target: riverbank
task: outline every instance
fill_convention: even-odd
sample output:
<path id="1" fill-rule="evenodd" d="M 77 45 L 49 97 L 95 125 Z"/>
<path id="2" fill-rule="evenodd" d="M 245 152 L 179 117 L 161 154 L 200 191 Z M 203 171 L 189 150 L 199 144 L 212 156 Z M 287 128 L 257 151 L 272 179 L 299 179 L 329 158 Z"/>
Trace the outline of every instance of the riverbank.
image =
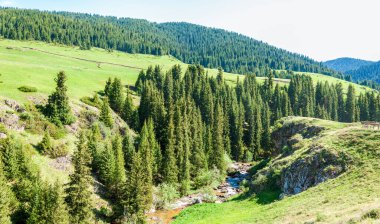
<path id="1" fill-rule="evenodd" d="M 249 177 L 248 171 L 251 167 L 251 165 L 247 163 L 232 163 L 230 169 L 230 170 L 234 170 L 225 178 L 225 181 L 218 186 L 214 191 L 216 197 L 213 203 L 222 203 L 226 201 L 230 198 L 242 192 L 240 185 L 241 182 Z M 196 193 L 180 198 L 175 201 L 170 205 L 170 209 L 164 210 L 157 210 L 149 214 L 148 215 L 148 222 L 154 224 L 168 224 L 184 209 L 195 204 L 204 203 L 208 203 L 209 198 L 205 198 L 209 196 L 201 193 Z"/>

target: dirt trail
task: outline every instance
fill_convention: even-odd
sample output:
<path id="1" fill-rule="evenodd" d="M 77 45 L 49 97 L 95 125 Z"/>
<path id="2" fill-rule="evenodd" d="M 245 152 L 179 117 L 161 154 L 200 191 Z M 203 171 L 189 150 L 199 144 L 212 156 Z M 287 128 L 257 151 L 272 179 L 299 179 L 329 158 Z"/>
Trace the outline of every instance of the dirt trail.
<path id="1" fill-rule="evenodd" d="M 22 47 L 26 49 L 27 49 L 44 53 L 57 56 L 74 59 L 89 62 L 97 63 L 99 68 L 101 64 L 105 64 L 110 65 L 124 67 L 129 68 L 142 70 L 144 68 L 139 67 L 126 65 L 122 64 L 107 62 L 100 61 L 87 59 L 65 55 L 51 52 L 35 48 L 27 47 Z"/>

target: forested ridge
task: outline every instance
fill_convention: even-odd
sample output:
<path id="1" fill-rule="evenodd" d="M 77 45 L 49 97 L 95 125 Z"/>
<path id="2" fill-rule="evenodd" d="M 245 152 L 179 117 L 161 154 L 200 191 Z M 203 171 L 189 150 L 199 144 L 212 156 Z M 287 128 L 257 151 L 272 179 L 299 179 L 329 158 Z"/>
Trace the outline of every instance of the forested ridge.
<path id="1" fill-rule="evenodd" d="M 373 61 L 361 60 L 362 59 L 350 58 L 345 57 L 343 58 L 339 58 L 332 60 L 331 60 L 324 62 L 324 66 L 325 64 L 327 67 L 340 72 L 344 73 L 351 70 L 355 70 L 363 66 L 367 66 L 374 63 Z"/>
<path id="2" fill-rule="evenodd" d="M 206 67 L 214 68 L 221 67 L 226 71 L 241 74 L 257 72 L 266 67 L 277 69 L 321 73 L 342 78 L 341 74 L 329 69 L 322 64 L 304 56 L 286 51 L 237 33 L 185 23 L 163 23 L 159 24 L 137 19 L 109 17 L 86 14 L 62 12 L 48 12 L 44 11 L 0 8 L 0 35 L 6 38 L 21 40 L 35 40 L 79 46 L 83 49 L 94 47 L 119 50 L 130 53 L 137 53 L 159 55 L 169 54 L 186 63 L 198 63 Z"/>
<path id="3" fill-rule="evenodd" d="M 353 80 L 356 81 L 363 81 L 368 80 L 377 83 L 379 86 L 380 82 L 380 62 L 376 62 L 366 66 L 362 66 L 355 70 L 350 70 L 346 72 L 349 75 L 351 75 Z"/>

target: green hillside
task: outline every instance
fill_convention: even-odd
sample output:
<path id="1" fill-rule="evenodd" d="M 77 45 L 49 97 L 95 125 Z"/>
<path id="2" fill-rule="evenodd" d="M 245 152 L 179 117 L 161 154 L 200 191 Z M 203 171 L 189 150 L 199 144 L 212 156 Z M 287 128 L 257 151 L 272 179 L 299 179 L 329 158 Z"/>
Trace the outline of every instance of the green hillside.
<path id="1" fill-rule="evenodd" d="M 0 35 L 8 39 L 21 40 L 36 40 L 78 46 L 85 49 L 92 47 L 97 47 L 105 49 L 113 49 L 125 52 L 158 55 L 171 55 L 180 60 L 187 63 L 198 63 L 205 67 L 212 68 L 222 67 L 225 71 L 242 74 L 259 70 L 268 67 L 275 69 L 282 69 L 306 72 L 319 72 L 337 77 L 342 75 L 329 69 L 322 64 L 302 55 L 292 53 L 246 36 L 237 33 L 186 23 L 155 23 L 139 19 L 109 17 L 79 13 L 59 12 L 46 12 L 35 10 L 29 10 L 5 8 L 0 8 Z"/>
<path id="2" fill-rule="evenodd" d="M 328 160 L 328 155 L 336 155 L 347 166 L 346 170 L 335 179 L 331 179 L 296 195 L 279 200 L 279 191 L 267 191 L 251 196 L 244 196 L 235 198 L 226 203 L 220 204 L 200 204 L 184 210 L 173 223 L 307 223 L 376 223 L 380 218 L 380 184 L 379 180 L 380 172 L 380 167 L 378 162 L 380 158 L 380 132 L 376 130 L 371 130 L 364 128 L 358 123 L 350 124 L 307 118 L 292 118 L 283 120 L 283 126 L 290 125 L 304 124 L 310 127 L 320 127 L 324 129 L 321 133 L 309 139 L 305 138 L 294 145 L 295 151 L 289 155 L 285 153 L 273 159 L 265 169 L 277 168 L 280 173 L 295 161 L 303 158 L 307 161 L 314 153 L 313 148 L 322 148 L 323 156 L 320 162 L 323 167 L 324 160 Z M 333 165 L 324 169 L 334 169 Z"/>
<path id="3" fill-rule="evenodd" d="M 57 72 L 64 70 L 68 75 L 69 95 L 74 99 L 79 99 L 84 96 L 92 95 L 94 91 L 102 90 L 108 77 L 119 77 L 125 85 L 134 85 L 138 75 L 141 69 L 147 69 L 149 66 L 160 65 L 164 71 L 176 64 L 182 65 L 184 71 L 187 65 L 170 56 L 156 56 L 141 54 L 132 54 L 116 51 L 110 52 L 102 49 L 96 48 L 89 50 L 81 50 L 77 47 L 71 47 L 53 44 L 47 44 L 42 42 L 26 41 L 18 41 L 1 39 L 0 42 L 0 73 L 2 82 L 0 90 L 0 95 L 23 102 L 30 96 L 46 95 L 52 91 L 54 87 L 54 78 Z M 317 74 L 310 74 L 314 81 L 327 81 L 330 83 L 342 82 L 345 89 L 348 87 L 349 82 L 328 76 Z M 16 89 L 24 85 L 38 88 L 36 93 L 24 93 Z M 235 83 L 238 75 L 225 72 L 224 76 L 227 81 L 231 83 Z M 355 85 L 358 93 L 371 90 L 366 87 Z M 208 73 L 214 77 L 217 73 L 217 69 L 208 69 Z M 282 85 L 288 84 L 288 80 L 278 79 L 274 80 Z M 262 83 L 264 78 L 259 77 L 259 81 Z M 244 76 L 239 77 L 242 80 Z"/>

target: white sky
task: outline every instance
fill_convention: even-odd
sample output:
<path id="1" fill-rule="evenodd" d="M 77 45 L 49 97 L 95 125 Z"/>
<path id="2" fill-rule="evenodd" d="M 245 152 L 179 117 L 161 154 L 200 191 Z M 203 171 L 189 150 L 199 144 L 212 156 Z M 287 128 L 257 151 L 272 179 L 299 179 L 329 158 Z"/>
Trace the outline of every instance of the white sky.
<path id="1" fill-rule="evenodd" d="M 157 22 L 178 21 L 184 21 L 238 32 L 287 50 L 303 54 L 320 61 L 342 57 L 351 57 L 372 60 L 380 60 L 380 0 L 202 0 L 190 0 L 186 1 L 176 0 L 75 0 L 56 1 L 42 0 L 0 0 L 0 5 L 12 6 L 24 8 L 86 12 L 123 17 L 142 18 Z"/>

